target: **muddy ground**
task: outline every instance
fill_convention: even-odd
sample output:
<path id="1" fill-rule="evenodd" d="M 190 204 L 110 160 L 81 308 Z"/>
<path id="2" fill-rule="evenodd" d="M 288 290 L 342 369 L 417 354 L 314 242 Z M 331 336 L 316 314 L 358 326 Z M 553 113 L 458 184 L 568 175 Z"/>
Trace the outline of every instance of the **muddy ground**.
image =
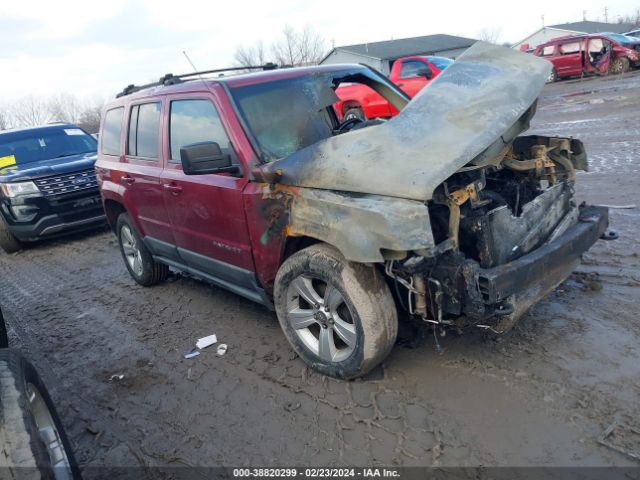
<path id="1" fill-rule="evenodd" d="M 83 468 L 106 465 L 230 465 L 234 466 L 331 465 L 461 465 L 638 466 L 638 461 L 598 443 L 598 436 L 614 422 L 618 423 L 608 440 L 628 451 L 640 451 L 640 436 L 629 429 L 637 421 L 640 402 L 640 208 L 611 210 L 610 221 L 621 237 L 615 242 L 599 241 L 568 281 L 527 315 L 512 332 L 499 338 L 479 332 L 438 336 L 439 350 L 431 333 L 397 345 L 384 365 L 362 380 L 345 382 L 322 377 L 306 368 L 285 341 L 274 314 L 235 295 L 180 274 L 154 289 L 140 287 L 128 276 L 113 235 L 105 230 L 38 245 L 13 255 L 0 255 L 0 302 L 8 320 L 12 343 L 34 361 L 50 388 Z M 578 195 L 589 202 L 619 205 L 640 204 L 640 72 L 625 77 L 562 82 L 546 86 L 532 130 L 549 134 L 573 135 L 586 141 L 592 172 L 579 175 Z M 190 361 L 182 358 L 199 337 L 214 333 L 230 347 L 225 357 L 217 357 L 212 347 Z M 99 476 L 100 470 L 85 470 L 89 477 Z"/>

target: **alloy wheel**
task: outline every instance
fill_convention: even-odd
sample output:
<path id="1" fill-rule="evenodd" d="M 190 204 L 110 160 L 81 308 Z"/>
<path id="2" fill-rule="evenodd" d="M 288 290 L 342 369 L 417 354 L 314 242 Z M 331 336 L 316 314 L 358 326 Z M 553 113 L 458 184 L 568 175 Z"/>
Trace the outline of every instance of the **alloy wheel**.
<path id="1" fill-rule="evenodd" d="M 34 417 L 36 425 L 38 429 L 40 437 L 46 446 L 50 460 L 55 480 L 70 480 L 72 477 L 70 463 L 58 430 L 45 401 L 37 388 L 32 383 L 27 383 L 26 390 L 31 411 Z"/>
<path id="2" fill-rule="evenodd" d="M 142 256 L 136 240 L 131 230 L 127 225 L 123 225 L 120 232 L 122 246 L 126 260 L 130 268 L 137 276 L 141 276 L 143 272 Z"/>
<path id="3" fill-rule="evenodd" d="M 307 349 L 326 362 L 339 362 L 348 358 L 353 352 L 356 346 L 357 338 L 356 326 L 351 313 L 341 293 L 335 286 L 321 280 L 304 275 L 300 275 L 294 279 L 288 287 L 287 296 L 288 301 L 286 315 L 287 321 Z"/>

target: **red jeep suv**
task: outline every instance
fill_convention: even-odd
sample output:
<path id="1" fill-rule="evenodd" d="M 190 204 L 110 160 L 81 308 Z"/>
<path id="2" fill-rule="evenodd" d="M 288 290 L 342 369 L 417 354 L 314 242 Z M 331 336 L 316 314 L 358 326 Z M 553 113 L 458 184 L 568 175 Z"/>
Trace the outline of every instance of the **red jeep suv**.
<path id="1" fill-rule="evenodd" d="M 578 205 L 574 198 L 575 171 L 588 169 L 583 143 L 576 139 L 520 135 L 528 126 L 550 69 L 547 61 L 506 48 L 480 43 L 473 46 L 412 99 L 380 73 L 362 65 L 338 65 L 285 69 L 205 79 L 205 73 L 163 77 L 158 84 L 127 88 L 104 110 L 96 168 L 107 218 L 117 236 L 126 267 L 138 284 L 151 285 L 166 279 L 170 267 L 190 273 L 275 310 L 283 331 L 294 349 L 310 366 L 325 374 L 348 379 L 365 373 L 385 359 L 396 340 L 399 312 L 438 328 L 482 328 L 504 333 L 533 305 L 567 277 L 584 253 L 607 228 L 607 209 Z M 344 83 L 366 85 L 401 112 L 389 121 L 351 118 L 341 121 L 335 110 L 337 88 Z"/>

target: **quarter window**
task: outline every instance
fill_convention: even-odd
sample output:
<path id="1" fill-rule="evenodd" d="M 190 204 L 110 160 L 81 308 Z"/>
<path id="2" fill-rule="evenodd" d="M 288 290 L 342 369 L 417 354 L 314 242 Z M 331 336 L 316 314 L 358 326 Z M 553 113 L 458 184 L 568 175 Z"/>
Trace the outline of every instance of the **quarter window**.
<path id="1" fill-rule="evenodd" d="M 108 155 L 120 155 L 120 143 L 122 128 L 122 122 L 124 110 L 124 106 L 110 110 L 106 112 L 100 141 L 101 145 L 101 153 Z"/>
<path id="2" fill-rule="evenodd" d="M 159 125 L 160 125 L 160 102 L 132 106 L 131 115 L 129 120 L 128 147 L 127 153 L 132 156 L 155 159 L 159 158 L 158 157 Z"/>
<path id="3" fill-rule="evenodd" d="M 175 162 L 180 162 L 180 149 L 187 145 L 202 142 L 217 142 L 223 154 L 231 155 L 232 163 L 239 164 L 215 106 L 209 100 L 199 99 L 171 101 L 170 114 L 170 161 Z"/>
<path id="4" fill-rule="evenodd" d="M 553 46 L 547 46 L 543 48 L 542 52 L 542 56 L 550 56 L 554 53 L 555 47 L 555 46 L 551 45 Z"/>

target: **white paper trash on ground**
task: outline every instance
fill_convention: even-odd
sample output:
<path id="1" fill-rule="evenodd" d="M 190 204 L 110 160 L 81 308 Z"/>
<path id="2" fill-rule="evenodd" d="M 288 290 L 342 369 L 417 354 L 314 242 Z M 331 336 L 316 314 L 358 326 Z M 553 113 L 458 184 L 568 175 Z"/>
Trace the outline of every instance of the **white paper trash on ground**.
<path id="1" fill-rule="evenodd" d="M 220 344 L 217 348 L 217 355 L 222 356 L 227 352 L 227 348 L 228 348 L 226 344 Z"/>
<path id="2" fill-rule="evenodd" d="M 196 346 L 197 348 L 202 349 L 214 344 L 217 342 L 217 338 L 215 334 L 201 338 L 197 341 Z"/>

